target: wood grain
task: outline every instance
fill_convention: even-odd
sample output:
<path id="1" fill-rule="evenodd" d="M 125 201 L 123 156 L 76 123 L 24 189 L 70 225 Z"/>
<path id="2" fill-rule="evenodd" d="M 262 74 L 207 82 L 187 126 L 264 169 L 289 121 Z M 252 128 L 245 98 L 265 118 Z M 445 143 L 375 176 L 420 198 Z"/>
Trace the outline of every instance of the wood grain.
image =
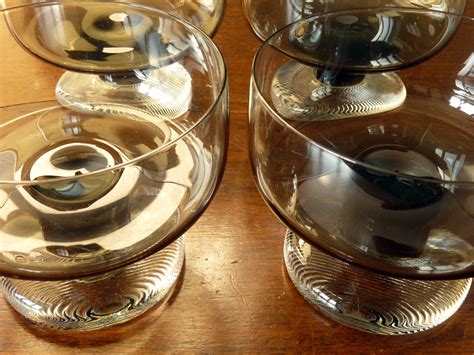
<path id="1" fill-rule="evenodd" d="M 203 217 L 191 228 L 186 237 L 186 265 L 178 289 L 163 309 L 154 309 L 126 324 L 99 331 L 80 333 L 50 330 L 32 324 L 18 315 L 0 297 L 0 351 L 10 354 L 35 353 L 41 354 L 98 353 L 212 352 L 246 352 L 381 353 L 474 353 L 474 296 L 472 292 L 458 313 L 443 325 L 428 333 L 402 337 L 391 337 L 372 335 L 347 328 L 325 318 L 306 303 L 293 286 L 285 270 L 282 257 L 284 227 L 277 221 L 258 194 L 248 166 L 247 149 L 247 99 L 252 57 L 260 43 L 243 18 L 238 0 L 229 0 L 224 21 L 215 39 L 226 58 L 230 79 L 231 113 L 231 131 L 228 163 L 223 182 L 215 199 Z"/>

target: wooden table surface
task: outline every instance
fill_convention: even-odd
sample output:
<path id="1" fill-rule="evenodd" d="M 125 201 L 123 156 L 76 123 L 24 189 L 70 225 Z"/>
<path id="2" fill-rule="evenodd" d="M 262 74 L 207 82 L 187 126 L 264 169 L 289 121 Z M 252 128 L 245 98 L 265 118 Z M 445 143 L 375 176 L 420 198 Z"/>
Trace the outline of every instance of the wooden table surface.
<path id="1" fill-rule="evenodd" d="M 250 172 L 247 154 L 247 114 L 248 88 L 252 58 L 260 43 L 250 29 L 241 12 L 239 0 L 228 0 L 225 18 L 215 39 L 226 58 L 230 80 L 231 116 L 230 148 L 226 173 L 218 193 L 203 217 L 191 228 L 186 237 L 186 265 L 179 286 L 165 307 L 151 310 L 131 322 L 100 331 L 80 333 L 51 330 L 34 325 L 17 314 L 0 297 L 0 351 L 10 354 L 19 353 L 139 353 L 170 352 L 250 352 L 377 353 L 381 352 L 412 353 L 428 352 L 473 354 L 474 350 L 474 290 L 460 310 L 447 322 L 428 333 L 399 337 L 379 336 L 361 332 L 342 326 L 324 317 L 307 304 L 295 289 L 286 272 L 282 256 L 284 228 L 265 205 L 256 188 Z"/>

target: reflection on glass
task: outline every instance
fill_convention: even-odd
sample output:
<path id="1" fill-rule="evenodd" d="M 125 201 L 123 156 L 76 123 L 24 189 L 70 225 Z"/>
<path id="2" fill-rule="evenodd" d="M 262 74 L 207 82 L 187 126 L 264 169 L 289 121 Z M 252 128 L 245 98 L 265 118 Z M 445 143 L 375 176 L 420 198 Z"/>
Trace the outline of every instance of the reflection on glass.
<path id="1" fill-rule="evenodd" d="M 474 53 L 471 53 L 470 55 L 464 63 L 465 65 L 458 74 L 455 82 L 455 86 L 454 90 L 455 95 L 451 97 L 450 102 L 451 106 L 455 107 L 464 112 L 474 118 L 474 99 L 473 101 L 474 93 Z"/>

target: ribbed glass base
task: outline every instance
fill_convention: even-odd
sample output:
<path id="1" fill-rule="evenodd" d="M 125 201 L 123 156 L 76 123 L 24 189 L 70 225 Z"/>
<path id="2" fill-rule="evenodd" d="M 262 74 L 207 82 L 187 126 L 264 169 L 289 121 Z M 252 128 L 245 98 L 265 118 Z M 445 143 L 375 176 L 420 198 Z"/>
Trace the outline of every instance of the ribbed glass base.
<path id="1" fill-rule="evenodd" d="M 152 307 L 164 303 L 173 289 L 183 266 L 184 258 L 184 238 L 182 237 L 152 256 L 120 269 L 96 276 L 64 281 L 33 281 L 2 278 L 0 284 L 4 297 L 14 309 L 31 321 L 47 326 L 61 329 L 84 330 L 91 330 L 103 328 L 125 322 L 136 317 Z"/>
<path id="2" fill-rule="evenodd" d="M 181 64 L 175 63 L 158 69 L 148 70 L 136 70 L 128 73 L 102 76 L 91 74 L 71 72 L 65 72 L 61 77 L 56 86 L 56 96 L 59 103 L 64 106 L 80 112 L 91 113 L 121 115 L 154 121 L 161 119 L 166 120 L 174 119 L 184 114 L 189 108 L 192 94 L 191 90 L 192 86 L 191 76 Z"/>
<path id="3" fill-rule="evenodd" d="M 316 68 L 297 62 L 291 62 L 282 66 L 276 73 L 272 83 L 272 101 L 278 113 L 288 120 L 311 121 L 331 120 L 370 115 L 389 111 L 402 105 L 406 98 L 406 89 L 400 78 L 394 73 L 381 73 L 362 75 L 338 74 L 338 77 L 330 78 L 324 76 L 332 73 L 322 72 L 320 79 L 332 82 L 332 84 L 326 84 L 319 80 Z"/>
<path id="4" fill-rule="evenodd" d="M 305 299 L 325 315 L 346 326 L 373 333 L 389 335 L 403 335 L 427 330 L 444 322 L 458 310 L 468 294 L 471 284 L 471 279 L 466 279 L 447 281 L 424 281 L 395 278 L 358 268 L 320 252 L 291 231 L 287 231 L 284 247 L 284 256 L 287 270 L 295 286 Z"/>

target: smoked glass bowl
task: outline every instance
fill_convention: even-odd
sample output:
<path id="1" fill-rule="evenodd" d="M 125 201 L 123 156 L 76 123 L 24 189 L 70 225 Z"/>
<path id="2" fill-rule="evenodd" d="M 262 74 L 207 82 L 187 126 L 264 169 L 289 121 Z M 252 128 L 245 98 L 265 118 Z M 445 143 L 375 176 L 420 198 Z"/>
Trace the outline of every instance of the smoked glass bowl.
<path id="1" fill-rule="evenodd" d="M 191 23 L 202 30 L 211 37 L 215 35 L 223 18 L 226 4 L 226 0 L 121 0 L 120 2 L 135 4 L 141 4 L 150 7 L 156 8 L 179 17 Z M 51 0 L 1 0 L 0 7 L 10 7 L 35 3 L 40 3 L 51 2 Z M 88 2 L 88 0 L 57 0 L 56 2 L 65 4 L 70 3 Z M 95 2 L 109 2 L 109 0 L 95 0 Z"/>
<path id="2" fill-rule="evenodd" d="M 355 9 L 382 7 L 409 7 L 434 10 L 459 14 L 463 14 L 467 0 L 315 0 L 242 0 L 242 9 L 254 32 L 261 40 L 264 40 L 281 28 L 297 20 L 326 12 Z"/>
<path id="3" fill-rule="evenodd" d="M 341 323 L 361 330 L 382 334 L 409 334 L 429 329 L 443 322 L 455 313 L 468 294 L 474 269 L 474 42 L 466 40 L 474 35 L 474 19 L 455 14 L 403 8 L 377 8 L 326 13 L 296 22 L 278 31 L 261 46 L 254 59 L 249 108 L 250 156 L 253 173 L 263 198 L 281 221 L 288 226 L 284 247 L 284 260 L 291 279 L 302 295 L 321 312 Z M 376 94 L 363 106 L 350 100 L 365 95 L 368 86 L 380 77 L 401 83 L 399 95 L 387 97 L 384 86 L 374 88 Z M 328 39 L 334 31 L 340 36 L 332 42 Z M 320 44 L 334 43 L 333 47 Z"/>
<path id="4" fill-rule="evenodd" d="M 223 173 L 228 141 L 228 96 L 226 68 L 221 54 L 210 38 L 194 26 L 160 10 L 144 6 L 109 1 L 72 3 L 44 2 L 1 9 L 1 65 L 0 151 L 0 262 L 1 286 L 5 299 L 18 311 L 32 321 L 52 327 L 82 330 L 96 329 L 127 321 L 155 305 L 164 303 L 175 285 L 183 266 L 184 254 L 183 234 L 203 213 L 216 191 Z M 75 80 L 64 82 L 64 68 Z"/>

